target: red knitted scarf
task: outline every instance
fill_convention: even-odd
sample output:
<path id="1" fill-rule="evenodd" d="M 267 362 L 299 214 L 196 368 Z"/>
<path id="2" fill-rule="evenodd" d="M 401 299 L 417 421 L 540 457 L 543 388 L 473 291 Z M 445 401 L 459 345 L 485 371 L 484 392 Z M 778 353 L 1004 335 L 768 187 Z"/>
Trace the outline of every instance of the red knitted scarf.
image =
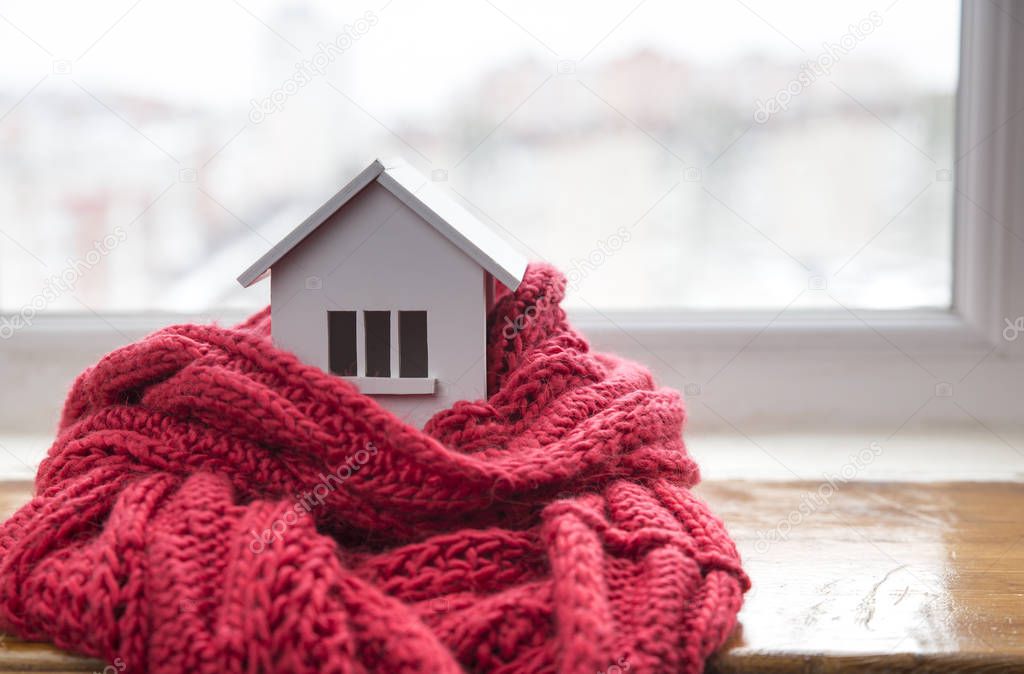
<path id="1" fill-rule="evenodd" d="M 501 294 L 489 317 L 488 400 L 459 403 L 435 416 L 422 431 L 406 425 L 349 384 L 272 347 L 267 310 L 234 329 L 192 325 L 170 327 L 110 354 L 78 378 L 67 401 L 57 438 L 36 477 L 36 497 L 0 528 L 0 624 L 22 636 L 102 658 L 121 672 L 555 672 L 581 674 L 620 672 L 697 672 L 730 632 L 749 581 L 722 525 L 689 490 L 699 475 L 682 442 L 683 409 L 677 392 L 654 387 L 650 374 L 635 364 L 591 352 L 559 309 L 565 279 L 552 268 L 533 264 L 517 292 Z"/>

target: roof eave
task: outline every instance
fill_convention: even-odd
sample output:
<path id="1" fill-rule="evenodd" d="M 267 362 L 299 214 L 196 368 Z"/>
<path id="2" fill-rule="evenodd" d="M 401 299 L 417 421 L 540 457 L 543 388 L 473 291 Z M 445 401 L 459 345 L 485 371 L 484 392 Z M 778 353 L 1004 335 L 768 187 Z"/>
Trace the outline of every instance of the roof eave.
<path id="1" fill-rule="evenodd" d="M 330 217 L 378 177 L 385 169 L 385 165 L 376 158 L 370 165 L 281 240 L 271 248 L 239 276 L 236 280 L 244 287 L 248 287 L 265 277 L 270 268 L 314 231 Z"/>

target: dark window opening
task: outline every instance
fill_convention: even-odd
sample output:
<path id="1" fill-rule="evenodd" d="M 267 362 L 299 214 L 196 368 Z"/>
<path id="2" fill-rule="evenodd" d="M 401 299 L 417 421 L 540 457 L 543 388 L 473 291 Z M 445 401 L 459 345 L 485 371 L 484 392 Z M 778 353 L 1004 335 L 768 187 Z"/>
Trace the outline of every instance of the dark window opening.
<path id="1" fill-rule="evenodd" d="M 422 378 L 428 376 L 428 351 L 427 328 L 427 311 L 399 311 L 399 323 L 400 377 L 409 377 Z"/>
<path id="2" fill-rule="evenodd" d="M 345 376 L 356 376 L 357 369 L 356 311 L 328 311 L 329 371 L 335 374 Z"/>
<path id="3" fill-rule="evenodd" d="M 391 311 L 364 311 L 366 358 L 366 377 L 391 377 L 390 361 L 391 357 Z"/>

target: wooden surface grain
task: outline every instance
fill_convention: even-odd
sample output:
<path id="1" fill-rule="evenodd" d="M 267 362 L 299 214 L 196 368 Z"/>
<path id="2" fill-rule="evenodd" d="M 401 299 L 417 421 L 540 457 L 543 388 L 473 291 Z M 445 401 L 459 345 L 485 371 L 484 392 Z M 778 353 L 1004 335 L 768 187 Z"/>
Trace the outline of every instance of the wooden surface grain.
<path id="1" fill-rule="evenodd" d="M 705 482 L 697 491 L 727 523 L 755 585 L 740 615 L 740 626 L 708 667 L 719 674 L 745 673 L 942 672 L 1024 672 L 1024 483 L 871 483 L 749 482 Z M 9 634 L 0 639 L 0 672 L 44 672 L 103 671 L 103 663 L 63 652 L 47 644 L 23 643 Z M 31 486 L 21 483 L 0 483 L 0 517 L 5 517 L 28 498 Z"/>
<path id="2" fill-rule="evenodd" d="M 759 672 L 1024 672 L 1024 485 L 1017 483 L 725 483 L 704 484 L 698 489 L 727 524 L 737 542 L 754 586 L 740 615 L 740 627 L 712 663 L 718 673 Z"/>

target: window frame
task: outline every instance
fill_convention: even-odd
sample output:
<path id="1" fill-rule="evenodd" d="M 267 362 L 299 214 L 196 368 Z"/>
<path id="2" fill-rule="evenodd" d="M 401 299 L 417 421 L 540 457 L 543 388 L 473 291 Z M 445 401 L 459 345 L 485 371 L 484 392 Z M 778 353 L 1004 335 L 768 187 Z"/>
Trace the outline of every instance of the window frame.
<path id="1" fill-rule="evenodd" d="M 783 430 L 811 425 L 903 427 L 913 420 L 945 424 L 962 421 L 992 429 L 1021 423 L 1024 415 L 1019 402 L 1024 396 L 1024 340 L 1006 340 L 1003 329 L 1024 315 L 1024 189 L 1013 189 L 1024 175 L 1024 63 L 1023 8 L 1006 9 L 993 2 L 963 2 L 961 8 L 960 74 L 957 89 L 953 213 L 953 301 L 949 310 L 703 312 L 671 315 L 664 312 L 576 312 L 576 325 L 600 347 L 650 364 L 680 389 L 688 389 L 691 413 L 696 409 L 705 425 L 743 432 L 743 428 Z M 718 398 L 714 409 L 701 398 L 708 393 L 691 373 L 707 358 L 721 362 L 724 355 L 736 381 L 755 384 L 747 396 L 768 398 L 769 403 Z M 925 369 L 916 376 L 895 375 L 901 385 L 881 390 L 872 384 L 895 377 L 893 368 L 901 365 Z M 996 365 L 1001 372 L 982 381 L 968 381 L 983 363 Z M 958 411 L 947 405 L 930 405 L 929 397 L 949 398 Z M 734 386 L 725 395 L 744 396 L 744 391 Z"/>
<path id="2" fill-rule="evenodd" d="M 708 312 L 654 311 L 616 312 L 591 309 L 570 312 L 571 320 L 598 348 L 650 365 L 659 382 L 685 391 L 690 415 L 706 428 L 756 429 L 770 427 L 795 428 L 826 425 L 902 427 L 910 421 L 949 421 L 948 409 L 927 403 L 944 384 L 953 387 L 953 400 L 975 423 L 1020 424 L 1021 383 L 1024 379 L 1024 340 L 1003 340 L 1004 322 L 1024 314 L 1024 190 L 1013 189 L 1024 174 L 1024 53 L 1024 30 L 1006 15 L 1024 10 L 982 2 L 962 3 L 959 83 L 957 92 L 953 214 L 954 227 L 953 300 L 950 310 L 904 311 L 792 311 Z M 103 353 L 168 324 L 210 317 L 156 314 L 44 315 L 0 345 L 0 371 L 11 381 L 32 381 L 32 385 L 0 387 L 0 428 L 51 429 L 58 405 L 53 391 L 64 391 L 81 369 Z M 1000 376 L 978 376 L 979 372 L 997 362 Z M 963 405 L 955 401 L 961 389 L 966 397 Z M 221 317 L 227 325 L 242 315 Z"/>

